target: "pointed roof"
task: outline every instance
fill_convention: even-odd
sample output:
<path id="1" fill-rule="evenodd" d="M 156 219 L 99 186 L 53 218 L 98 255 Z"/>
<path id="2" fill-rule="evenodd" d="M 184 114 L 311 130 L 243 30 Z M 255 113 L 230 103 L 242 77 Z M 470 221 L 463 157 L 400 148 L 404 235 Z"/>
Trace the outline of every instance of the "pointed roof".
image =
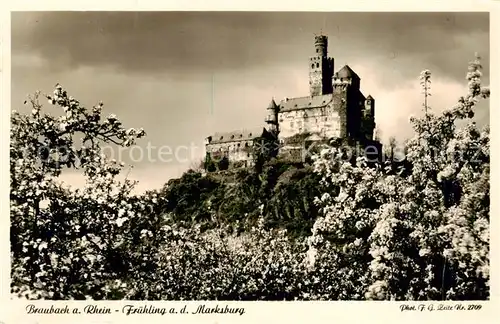
<path id="1" fill-rule="evenodd" d="M 373 100 L 374 99 L 371 95 L 367 95 L 369 96 L 365 99 L 369 100 Z"/>
<path id="2" fill-rule="evenodd" d="M 273 98 L 270 103 L 267 109 L 274 109 L 278 108 L 278 107 L 275 101 L 274 102 L 274 98 Z"/>
<path id="3" fill-rule="evenodd" d="M 340 78 L 352 78 L 354 77 L 359 78 L 359 76 L 347 65 L 343 66 L 338 72 L 335 73 L 335 77 L 336 76 Z"/>

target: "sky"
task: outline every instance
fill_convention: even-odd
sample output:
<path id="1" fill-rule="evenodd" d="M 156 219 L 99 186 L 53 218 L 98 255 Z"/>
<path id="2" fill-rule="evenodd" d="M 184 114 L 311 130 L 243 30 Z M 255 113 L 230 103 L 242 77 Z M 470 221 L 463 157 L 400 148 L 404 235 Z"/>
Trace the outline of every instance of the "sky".
<path id="1" fill-rule="evenodd" d="M 323 33 L 329 37 L 329 55 L 335 59 L 335 71 L 347 64 L 360 76 L 362 93 L 375 97 L 376 123 L 383 141 L 394 135 L 399 142 L 413 135 L 408 116 L 420 114 L 423 100 L 419 84 L 419 73 L 426 68 L 432 72 L 431 109 L 438 111 L 452 106 L 461 95 L 465 95 L 467 65 L 477 52 L 482 57 L 484 86 L 489 84 L 489 13 L 308 12 L 17 12 L 12 14 L 12 74 L 11 91 L 12 109 L 23 111 L 24 98 L 38 90 L 49 94 L 56 83 L 62 84 L 68 92 L 88 108 L 103 100 L 105 115 L 114 114 L 128 127 L 143 127 L 148 135 L 139 141 L 137 148 L 125 151 L 110 150 L 109 154 L 133 166 L 128 177 L 139 181 L 138 191 L 159 188 L 170 179 L 180 176 L 183 172 L 199 163 L 204 155 L 204 139 L 214 132 L 263 127 L 267 107 L 272 98 L 278 99 L 308 95 L 308 57 L 314 54 L 314 34 Z M 489 124 L 489 101 L 479 104 L 476 120 L 480 125 Z M 83 179 L 77 172 L 65 172 L 63 180 L 75 186 L 81 185 Z"/>

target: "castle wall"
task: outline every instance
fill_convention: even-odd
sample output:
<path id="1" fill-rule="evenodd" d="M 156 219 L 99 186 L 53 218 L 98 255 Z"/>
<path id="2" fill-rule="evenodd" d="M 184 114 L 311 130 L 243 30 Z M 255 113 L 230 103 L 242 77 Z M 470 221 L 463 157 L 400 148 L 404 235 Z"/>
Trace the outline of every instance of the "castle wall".
<path id="1" fill-rule="evenodd" d="M 219 143 L 210 144 L 206 145 L 206 151 L 211 157 L 212 161 L 216 162 L 220 161 L 223 157 L 227 157 L 231 164 L 241 162 L 240 164 L 243 166 L 249 166 L 253 163 L 253 159 L 251 151 L 253 144 L 253 140 L 247 140 L 245 141 L 239 141 Z"/>
<path id="2" fill-rule="evenodd" d="M 332 136 L 330 137 L 343 138 L 347 136 L 347 129 L 348 119 L 347 110 L 348 104 L 347 99 L 348 99 L 346 91 L 335 89 L 333 93 L 333 101 L 332 99 L 333 110 L 337 112 L 338 116 L 339 129 L 338 136 Z"/>
<path id="3" fill-rule="evenodd" d="M 322 107 L 304 107 L 304 108 L 280 111 L 278 115 L 279 127 L 280 131 L 278 139 L 283 140 L 287 138 L 298 134 L 305 133 L 317 134 L 322 137 L 333 138 L 345 137 L 347 132 L 347 93 L 344 91 L 335 91 L 333 94 L 329 95 L 329 99 L 325 100 L 328 104 Z"/>
<path id="4" fill-rule="evenodd" d="M 339 137 L 341 125 L 339 114 L 335 110 L 333 104 L 325 107 L 319 108 L 302 109 L 298 110 L 283 112 L 278 114 L 280 130 L 279 138 L 285 138 L 302 133 L 316 133 L 321 136 L 332 137 Z"/>

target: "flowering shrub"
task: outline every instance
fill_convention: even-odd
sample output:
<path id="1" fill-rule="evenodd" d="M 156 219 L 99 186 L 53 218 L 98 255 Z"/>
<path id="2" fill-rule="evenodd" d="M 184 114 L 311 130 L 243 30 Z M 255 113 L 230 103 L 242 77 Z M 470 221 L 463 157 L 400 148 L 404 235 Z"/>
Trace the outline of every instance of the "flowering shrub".
<path id="1" fill-rule="evenodd" d="M 154 300 L 158 299 L 209 300 L 279 300 L 295 298 L 300 292 L 300 272 L 303 267 L 302 258 L 297 258 L 304 249 L 304 245 L 293 244 L 283 231 L 266 231 L 261 221 L 259 226 L 240 236 L 228 235 L 218 229 L 200 232 L 199 227 L 192 229 L 184 229 L 168 225 L 162 227 L 163 244 L 160 253 L 156 254 L 158 270 L 153 274 L 140 271 L 134 272 L 137 276 L 129 280 L 132 287 L 126 298 Z"/>
<path id="2" fill-rule="evenodd" d="M 439 114 L 431 114 L 426 101 L 424 118 L 410 118 L 416 134 L 407 144 L 407 158 L 412 166 L 410 174 L 393 174 L 390 166 L 373 168 L 367 166 L 365 159 L 359 158 L 355 166 L 334 156 L 339 153 L 336 148 L 325 149 L 315 163 L 316 171 L 323 175 L 322 181 L 329 189 L 317 201 L 323 208 L 324 216 L 317 219 L 313 229 L 313 234 L 309 239 L 310 253 L 316 255 L 316 268 L 332 267 L 335 272 L 342 275 L 332 279 L 332 284 L 337 285 L 336 297 L 351 299 L 363 298 L 372 299 L 418 300 L 435 299 L 484 299 L 488 297 L 489 267 L 489 133 L 487 129 L 480 131 L 473 122 L 457 131 L 455 121 L 473 118 L 473 109 L 479 98 L 489 97 L 489 90 L 480 86 L 480 65 L 477 59 L 470 64 L 468 75 L 468 94 L 460 99 L 456 106 Z M 430 71 L 424 71 L 422 75 L 426 99 Z"/>
<path id="3" fill-rule="evenodd" d="M 416 135 L 407 142 L 406 152 L 411 169 L 398 169 L 391 160 L 384 165 L 369 164 L 365 158 L 345 162 L 342 149 L 326 146 L 314 160 L 314 172 L 320 177 L 321 193 L 314 202 L 321 211 L 307 239 L 292 237 L 284 230 L 265 227 L 280 219 L 296 217 L 297 211 L 314 211 L 311 199 L 299 193 L 314 187 L 312 179 L 291 168 L 287 175 L 301 183 L 297 191 L 287 189 L 285 184 L 279 183 L 280 194 L 262 204 L 251 216 L 262 215 L 243 227 L 254 226 L 241 234 L 236 233 L 241 227 L 223 225 L 223 210 L 248 207 L 241 198 L 246 191 L 263 191 L 267 197 L 276 180 L 274 167 L 257 177 L 247 176 L 253 185 L 235 187 L 225 199 L 228 206 L 222 205 L 219 198 L 206 200 L 206 210 L 190 217 L 201 224 L 191 227 L 186 211 L 197 210 L 188 204 L 176 204 L 167 200 L 187 195 L 204 198 L 219 187 L 218 183 L 187 172 L 188 183 L 172 181 L 170 190 L 153 191 L 140 195 L 132 194 L 134 183 L 129 181 L 119 182 L 116 178 L 124 166 L 101 155 L 101 143 L 129 146 L 145 134 L 143 130 L 124 129 L 116 116 L 102 117 L 102 103 L 88 111 L 59 86 L 46 100 L 62 110 L 60 118 L 41 113 L 40 93 L 30 100 L 33 110 L 28 116 L 13 112 L 11 123 L 11 217 L 12 293 L 27 298 L 72 299 L 155 299 L 284 300 L 379 299 L 402 300 L 457 299 L 485 299 L 489 297 L 489 130 L 479 131 L 473 122 L 458 130 L 455 121 L 471 119 L 477 99 L 489 97 L 489 91 L 480 85 L 480 63 L 476 60 L 470 64 L 468 93 L 456 106 L 439 114 L 433 114 L 425 100 L 423 117 L 410 119 Z M 85 188 L 74 190 L 65 188 L 56 180 L 67 167 L 82 170 L 87 180 Z M 429 91 L 430 72 L 425 70 L 422 77 L 426 99 Z M 275 220 L 263 219 L 262 213 L 274 212 Z M 204 226 L 210 221 L 221 222 L 220 226 Z M 198 188 L 196 183 L 204 183 L 208 190 Z M 299 197 L 303 200 L 298 203 L 288 197 Z"/>
<path id="4" fill-rule="evenodd" d="M 134 184 L 129 181 L 119 183 L 116 178 L 123 166 L 114 161 L 108 161 L 101 153 L 101 142 L 125 146 L 133 145 L 135 139 L 145 135 L 144 130 L 124 129 L 114 114 L 106 118 L 101 117 L 102 102 L 89 111 L 57 84 L 54 94 L 45 96 L 49 103 L 61 109 L 61 116 L 55 117 L 49 114 L 42 114 L 41 94 L 37 93 L 30 100 L 33 109 L 30 115 L 22 115 L 14 111 L 11 120 L 11 139 L 10 152 L 12 284 L 14 292 L 21 293 L 28 287 L 30 293 L 45 298 L 83 298 L 88 295 L 98 297 L 104 294 L 110 280 L 114 280 L 121 268 L 116 264 L 120 258 L 111 256 L 118 254 L 122 234 L 119 228 L 145 204 L 138 201 L 134 206 L 128 201 Z M 77 168 L 82 170 L 88 180 L 85 188 L 74 191 L 63 188 L 57 179 L 65 168 Z"/>

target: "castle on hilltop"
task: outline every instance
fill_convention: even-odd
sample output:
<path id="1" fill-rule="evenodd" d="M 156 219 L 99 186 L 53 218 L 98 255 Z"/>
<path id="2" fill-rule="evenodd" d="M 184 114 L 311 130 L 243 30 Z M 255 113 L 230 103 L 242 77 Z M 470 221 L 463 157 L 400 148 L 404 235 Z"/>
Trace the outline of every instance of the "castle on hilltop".
<path id="1" fill-rule="evenodd" d="M 220 133 L 215 134 L 206 138 L 206 161 L 220 161 L 224 159 L 226 165 L 221 168 L 234 167 L 247 167 L 253 165 L 255 161 L 255 152 L 264 148 L 268 151 L 270 156 L 277 156 L 297 162 L 303 162 L 304 157 L 301 153 L 309 145 L 316 142 L 336 140 L 346 141 L 352 145 L 364 147 L 375 144 L 380 147 L 379 143 L 373 140 L 375 124 L 375 99 L 369 95 L 365 97 L 360 90 L 360 78 L 347 64 L 334 73 L 334 59 L 328 56 L 328 36 L 320 35 L 315 37 L 314 47 L 316 53 L 309 58 L 309 95 L 304 97 L 286 98 L 277 104 L 273 98 L 266 109 L 268 113 L 265 120 L 267 126 L 254 129 Z"/>

